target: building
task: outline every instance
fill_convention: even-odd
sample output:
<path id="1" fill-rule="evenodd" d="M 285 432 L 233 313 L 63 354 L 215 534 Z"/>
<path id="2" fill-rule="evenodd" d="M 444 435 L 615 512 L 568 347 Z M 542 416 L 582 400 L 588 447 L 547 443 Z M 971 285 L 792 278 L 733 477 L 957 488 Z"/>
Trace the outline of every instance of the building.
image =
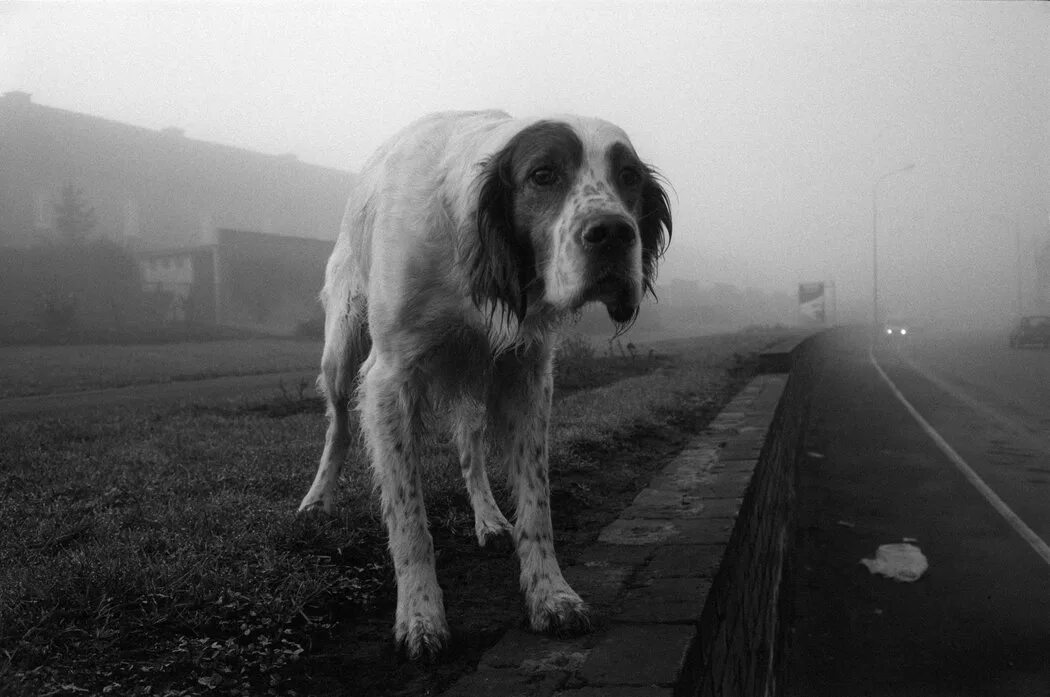
<path id="1" fill-rule="evenodd" d="M 54 236 L 54 207 L 63 186 L 70 183 L 82 190 L 86 202 L 96 210 L 96 234 L 145 252 L 216 244 L 216 229 L 254 230 L 266 234 L 334 241 L 353 177 L 349 172 L 302 163 L 292 155 L 269 155 L 189 138 L 179 129 L 153 130 L 33 103 L 30 94 L 15 91 L 0 95 L 0 238 L 0 247 L 27 247 Z"/>
<path id="2" fill-rule="evenodd" d="M 275 333 L 295 332 L 302 322 L 320 319 L 321 309 L 318 298 L 327 259 L 333 248 L 333 242 L 226 229 L 218 229 L 215 244 L 159 251 L 138 255 L 141 274 L 147 292 L 161 296 L 158 304 L 166 309 L 166 320 L 174 322 L 185 321 L 263 330 Z"/>
<path id="3" fill-rule="evenodd" d="M 303 163 L 291 155 L 268 155 L 188 138 L 178 129 L 152 130 L 37 104 L 25 92 L 8 92 L 0 98 L 0 251 L 12 265 L 34 257 L 33 248 L 56 239 L 55 208 L 63 188 L 71 183 L 94 210 L 96 224 L 91 236 L 116 242 L 136 257 L 146 300 L 135 307 L 150 307 L 150 321 L 208 323 L 285 333 L 320 313 L 317 296 L 353 179 L 351 173 Z M 106 320 L 102 313 L 89 311 L 95 304 L 89 282 L 58 279 L 34 285 L 32 277 L 10 278 L 0 302 L 0 334 L 32 335 L 43 311 L 41 298 L 59 288 L 78 301 L 83 321 L 96 326 Z"/>

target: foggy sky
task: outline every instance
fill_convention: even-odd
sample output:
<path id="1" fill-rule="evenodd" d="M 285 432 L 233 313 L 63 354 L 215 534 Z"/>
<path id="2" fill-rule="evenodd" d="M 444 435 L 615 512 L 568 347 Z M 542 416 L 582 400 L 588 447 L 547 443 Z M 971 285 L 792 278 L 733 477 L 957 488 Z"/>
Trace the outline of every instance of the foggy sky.
<path id="1" fill-rule="evenodd" d="M 1021 236 L 1026 293 L 1034 281 L 1031 253 L 1050 236 L 1050 3 L 761 4 L 685 3 L 397 3 L 330 4 L 0 4 L 0 91 L 25 90 L 39 103 L 154 128 L 183 127 L 187 136 L 272 153 L 292 152 L 308 162 L 357 171 L 378 143 L 409 121 L 435 110 L 501 108 L 521 116 L 558 111 L 600 116 L 624 126 L 642 157 L 656 165 L 674 186 L 675 234 L 660 280 L 683 277 L 793 293 L 798 281 L 835 280 L 842 309 L 869 312 L 871 293 L 872 184 L 880 175 L 913 162 L 915 169 L 886 179 L 879 192 L 880 293 L 888 313 L 924 318 L 1011 314 L 1016 303 L 1017 234 Z"/>

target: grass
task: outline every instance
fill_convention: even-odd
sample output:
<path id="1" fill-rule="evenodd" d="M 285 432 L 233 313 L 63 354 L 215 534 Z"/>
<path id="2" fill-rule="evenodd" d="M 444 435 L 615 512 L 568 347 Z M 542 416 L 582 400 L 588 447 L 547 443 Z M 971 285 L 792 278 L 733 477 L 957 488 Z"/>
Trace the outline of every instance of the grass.
<path id="1" fill-rule="evenodd" d="M 224 376 L 315 369 L 319 364 L 322 343 L 315 341 L 281 339 L 248 339 L 209 342 L 144 345 L 12 346 L 0 347 L 0 398 L 74 391 Z"/>
<path id="2" fill-rule="evenodd" d="M 390 644 L 392 576 L 366 463 L 361 452 L 353 452 L 342 478 L 339 516 L 324 521 L 302 520 L 292 515 L 313 474 L 325 424 L 318 401 L 283 391 L 272 400 L 235 407 L 202 405 L 171 410 L 111 411 L 101 415 L 0 424 L 0 694 L 296 695 L 344 692 L 368 660 L 354 658 Z M 750 373 L 754 353 L 772 341 L 768 335 L 741 335 L 682 342 L 637 357 L 596 357 L 582 348 L 562 355 L 552 423 L 552 483 L 559 544 L 597 534 L 587 512 L 624 505 L 648 473 L 617 459 L 617 450 L 676 424 L 694 432 Z M 427 508 L 439 549 L 451 538 L 463 544 L 451 551 L 478 569 L 490 564 L 473 545 L 473 521 L 451 449 L 439 438 L 429 455 L 438 465 L 426 469 Z M 373 681 L 394 693 L 412 681 L 419 668 L 392 663 Z M 356 647 L 336 638 L 371 624 L 382 629 Z M 491 641 L 518 617 L 502 617 L 479 642 Z M 498 498 L 506 498 L 499 473 L 491 473 Z M 439 553 L 439 568 L 454 563 Z M 515 596 L 513 572 L 506 593 Z"/>

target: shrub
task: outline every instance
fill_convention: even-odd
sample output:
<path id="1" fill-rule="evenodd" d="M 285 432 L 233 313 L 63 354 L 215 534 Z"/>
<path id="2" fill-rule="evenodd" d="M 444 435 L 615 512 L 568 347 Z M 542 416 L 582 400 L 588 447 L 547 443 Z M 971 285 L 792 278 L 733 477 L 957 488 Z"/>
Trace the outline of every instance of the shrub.
<path id="1" fill-rule="evenodd" d="M 49 291 L 44 294 L 42 313 L 46 331 L 55 334 L 66 333 L 73 329 L 76 323 L 77 300 L 75 295 L 71 293 L 64 294 L 58 291 Z"/>
<path id="2" fill-rule="evenodd" d="M 137 262 L 117 244 L 102 240 L 89 242 L 64 242 L 45 244 L 24 250 L 6 249 L 0 257 L 0 334 L 6 342 L 25 341 L 65 342 L 75 333 L 81 331 L 103 332 L 122 331 L 128 326 L 144 323 L 148 314 Z"/>
<path id="3" fill-rule="evenodd" d="M 584 336 L 577 334 L 562 336 L 558 346 L 558 357 L 561 362 L 589 361 L 594 359 L 595 351 L 593 344 Z"/>

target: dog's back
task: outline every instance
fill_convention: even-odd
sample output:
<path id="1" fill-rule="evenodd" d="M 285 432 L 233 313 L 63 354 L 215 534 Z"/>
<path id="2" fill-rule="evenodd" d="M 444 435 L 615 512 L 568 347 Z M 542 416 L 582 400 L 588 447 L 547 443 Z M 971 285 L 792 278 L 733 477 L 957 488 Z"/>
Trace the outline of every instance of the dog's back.
<path id="1" fill-rule="evenodd" d="M 350 193 L 337 241 L 327 264 L 321 301 L 325 309 L 325 349 L 318 385 L 323 392 L 344 402 L 351 397 L 356 376 L 371 347 L 368 317 L 368 300 L 373 275 L 404 273 L 410 254 L 426 247 L 417 240 L 403 238 L 403 231 L 417 231 L 421 234 L 434 234 L 441 226 L 404 224 L 403 216 L 447 216 L 444 205 L 457 203 L 436 200 L 435 192 L 440 191 L 440 179 L 448 170 L 450 153 L 461 160 L 460 168 L 469 169 L 480 155 L 468 147 L 459 148 L 454 140 L 463 138 L 477 147 L 477 131 L 491 131 L 512 120 L 505 112 L 493 111 L 435 113 L 414 122 L 387 140 L 366 163 Z M 377 251 L 376 235 L 388 235 Z M 391 238 L 392 232 L 401 235 L 401 239 Z"/>

